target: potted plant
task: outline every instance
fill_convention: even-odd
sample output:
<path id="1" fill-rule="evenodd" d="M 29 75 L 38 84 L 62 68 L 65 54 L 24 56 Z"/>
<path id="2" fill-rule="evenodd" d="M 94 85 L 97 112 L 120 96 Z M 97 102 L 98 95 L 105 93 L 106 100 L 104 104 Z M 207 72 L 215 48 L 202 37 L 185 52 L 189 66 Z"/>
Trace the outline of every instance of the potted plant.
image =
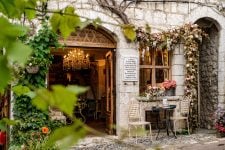
<path id="1" fill-rule="evenodd" d="M 156 99 L 161 96 L 164 96 L 164 88 L 163 87 L 159 87 L 148 85 L 147 84 L 146 92 L 145 90 L 148 99 L 152 100 Z"/>
<path id="2" fill-rule="evenodd" d="M 170 96 L 174 96 L 175 95 L 176 81 L 174 80 L 165 80 L 162 84 L 162 85 L 165 89 L 165 95 Z"/>
<path id="3" fill-rule="evenodd" d="M 39 70 L 39 63 L 38 59 L 32 56 L 28 59 L 28 60 L 26 68 L 26 71 L 31 74 L 34 74 L 38 72 Z"/>
<path id="4" fill-rule="evenodd" d="M 215 124 L 215 128 L 217 131 L 217 137 L 225 137 L 225 109 L 218 108 L 218 110 L 214 113 L 216 113 Z"/>

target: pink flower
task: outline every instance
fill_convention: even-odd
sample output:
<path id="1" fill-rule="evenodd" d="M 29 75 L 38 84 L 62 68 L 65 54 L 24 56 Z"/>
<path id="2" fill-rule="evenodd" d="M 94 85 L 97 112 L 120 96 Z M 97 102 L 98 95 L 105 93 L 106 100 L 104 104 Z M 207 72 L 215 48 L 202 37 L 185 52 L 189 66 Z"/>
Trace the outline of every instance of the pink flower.
<path id="1" fill-rule="evenodd" d="M 174 80 L 165 80 L 162 84 L 162 86 L 166 89 L 175 88 L 176 86 L 176 81 Z"/>

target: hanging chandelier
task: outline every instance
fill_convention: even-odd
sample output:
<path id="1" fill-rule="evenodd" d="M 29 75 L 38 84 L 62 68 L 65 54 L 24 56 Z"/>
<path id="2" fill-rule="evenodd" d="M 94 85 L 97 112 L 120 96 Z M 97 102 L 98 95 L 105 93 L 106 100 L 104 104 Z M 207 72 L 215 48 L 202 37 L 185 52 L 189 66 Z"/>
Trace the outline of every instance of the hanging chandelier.
<path id="1" fill-rule="evenodd" d="M 85 54 L 84 51 L 78 48 L 73 48 L 72 50 L 67 53 L 69 54 L 64 55 L 63 62 L 63 69 L 67 71 L 74 70 L 86 69 L 90 68 L 90 63 L 89 54 Z"/>

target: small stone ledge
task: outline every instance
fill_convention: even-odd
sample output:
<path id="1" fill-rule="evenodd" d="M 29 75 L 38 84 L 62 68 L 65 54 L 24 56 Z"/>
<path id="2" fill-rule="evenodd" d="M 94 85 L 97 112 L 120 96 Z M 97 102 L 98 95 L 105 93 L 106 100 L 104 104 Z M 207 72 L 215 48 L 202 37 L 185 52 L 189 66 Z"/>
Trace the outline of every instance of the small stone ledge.
<path id="1" fill-rule="evenodd" d="M 139 96 L 135 98 L 137 99 L 137 100 L 141 102 L 153 102 L 160 101 L 165 98 L 166 99 L 169 101 L 179 101 L 180 100 L 180 96 L 171 96 L 157 97 L 156 99 L 152 100 L 147 99 L 147 97 L 141 97 Z"/>

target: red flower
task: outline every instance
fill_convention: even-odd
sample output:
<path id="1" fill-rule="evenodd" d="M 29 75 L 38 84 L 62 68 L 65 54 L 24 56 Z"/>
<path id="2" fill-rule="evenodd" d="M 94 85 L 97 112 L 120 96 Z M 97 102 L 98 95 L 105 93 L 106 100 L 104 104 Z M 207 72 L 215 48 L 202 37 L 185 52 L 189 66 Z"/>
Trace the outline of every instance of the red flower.
<path id="1" fill-rule="evenodd" d="M 48 127 L 42 127 L 42 133 L 47 134 L 49 133 L 49 131 Z"/>

